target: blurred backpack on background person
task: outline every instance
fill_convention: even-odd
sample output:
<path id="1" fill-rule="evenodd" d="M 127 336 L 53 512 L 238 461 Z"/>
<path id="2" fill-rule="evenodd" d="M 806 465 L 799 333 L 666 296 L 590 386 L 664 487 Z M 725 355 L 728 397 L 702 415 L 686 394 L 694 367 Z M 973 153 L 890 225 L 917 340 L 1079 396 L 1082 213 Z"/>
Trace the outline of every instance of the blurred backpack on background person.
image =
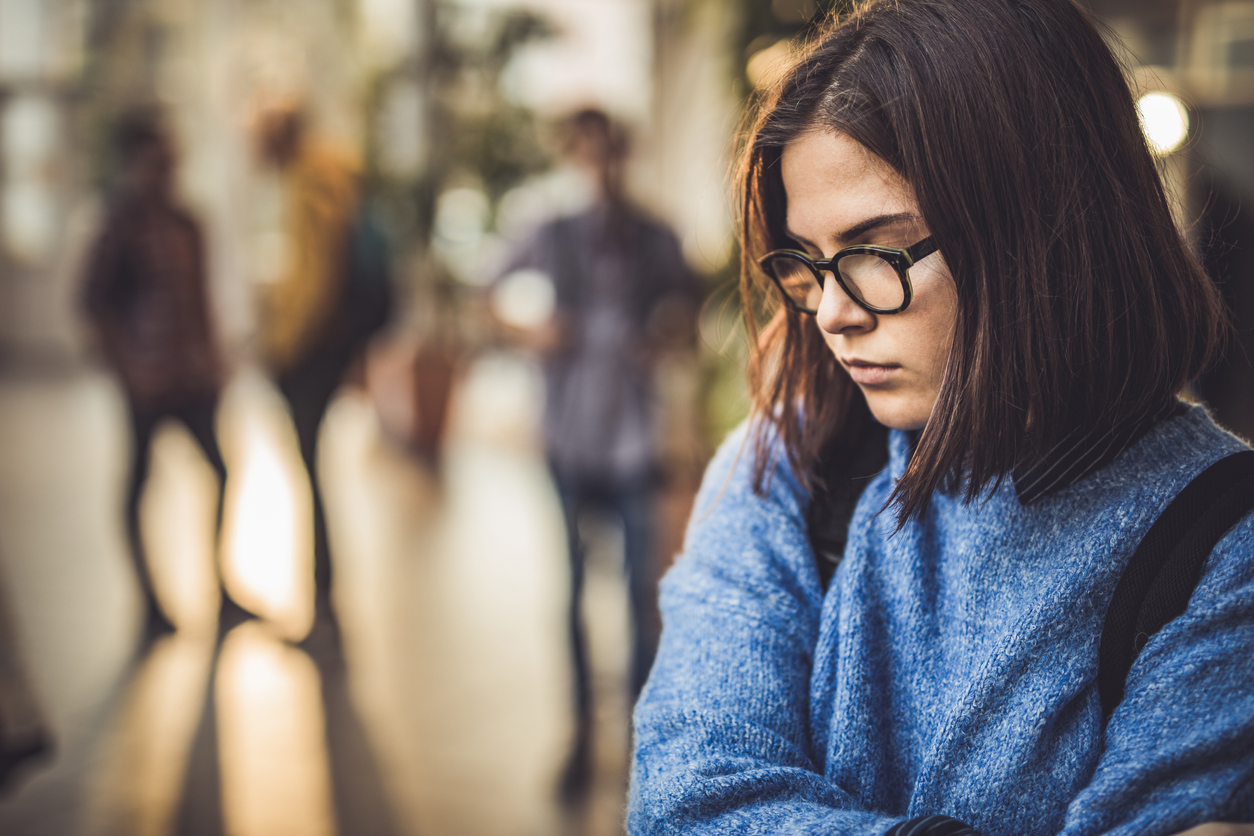
<path id="1" fill-rule="evenodd" d="M 362 200 L 347 230 L 345 247 L 344 312 L 348 343 L 354 352 L 361 350 L 390 321 L 394 302 L 391 277 L 390 248 L 388 240 L 368 203 Z"/>

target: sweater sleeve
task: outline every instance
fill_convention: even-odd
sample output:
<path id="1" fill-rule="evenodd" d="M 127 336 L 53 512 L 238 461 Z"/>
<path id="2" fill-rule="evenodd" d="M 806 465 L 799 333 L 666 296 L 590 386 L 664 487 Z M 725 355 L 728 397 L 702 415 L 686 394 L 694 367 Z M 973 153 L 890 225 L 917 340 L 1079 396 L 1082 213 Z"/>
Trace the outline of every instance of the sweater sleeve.
<path id="1" fill-rule="evenodd" d="M 635 710 L 635 746 L 628 811 L 628 831 L 633 834 L 728 834 L 733 833 L 882 834 L 899 821 L 858 809 L 852 798 L 817 771 L 809 739 L 809 683 L 822 599 L 804 524 L 805 493 L 783 466 L 774 470 L 763 498 L 752 491 L 753 444 L 743 427 L 725 443 L 708 470 L 688 530 L 684 552 L 661 583 L 662 636 L 653 671 Z"/>
<path id="2" fill-rule="evenodd" d="M 1185 612 L 1150 639 L 1129 672 L 1124 699 L 1110 717 L 1103 751 L 1089 785 L 1070 803 L 1063 836 L 1086 836 L 1101 833 L 1144 836 L 1168 836 L 1209 821 L 1254 823 L 1254 518 L 1247 517 L 1216 546 Z"/>

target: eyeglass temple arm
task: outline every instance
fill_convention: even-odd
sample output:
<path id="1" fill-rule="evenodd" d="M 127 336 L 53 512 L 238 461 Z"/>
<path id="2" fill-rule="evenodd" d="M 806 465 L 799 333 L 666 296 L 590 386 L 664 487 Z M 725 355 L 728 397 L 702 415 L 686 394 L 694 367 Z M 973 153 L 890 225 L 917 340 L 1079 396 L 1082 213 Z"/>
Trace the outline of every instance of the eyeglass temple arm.
<path id="1" fill-rule="evenodd" d="M 915 244 L 904 251 L 910 258 L 912 264 L 917 262 L 937 251 L 939 247 L 934 238 L 930 236 Z"/>

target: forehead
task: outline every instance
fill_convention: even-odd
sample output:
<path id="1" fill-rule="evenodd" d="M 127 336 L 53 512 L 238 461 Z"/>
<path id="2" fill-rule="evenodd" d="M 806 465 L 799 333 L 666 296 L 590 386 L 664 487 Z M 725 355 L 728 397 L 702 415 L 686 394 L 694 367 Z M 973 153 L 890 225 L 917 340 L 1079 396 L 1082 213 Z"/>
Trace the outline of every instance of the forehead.
<path id="1" fill-rule="evenodd" d="M 890 166 L 863 146 L 843 133 L 831 131 L 809 131 L 785 146 L 781 161 L 781 175 L 787 198 L 787 229 L 815 243 L 836 242 L 842 232 L 876 216 L 918 212 L 917 204 L 908 185 Z"/>

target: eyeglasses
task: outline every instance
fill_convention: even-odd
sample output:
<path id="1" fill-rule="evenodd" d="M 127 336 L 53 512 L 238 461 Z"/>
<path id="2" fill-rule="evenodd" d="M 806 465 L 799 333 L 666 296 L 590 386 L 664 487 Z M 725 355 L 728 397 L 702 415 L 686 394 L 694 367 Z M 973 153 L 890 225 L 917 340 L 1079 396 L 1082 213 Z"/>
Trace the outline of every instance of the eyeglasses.
<path id="1" fill-rule="evenodd" d="M 759 265 L 774 282 L 791 308 L 801 313 L 816 314 L 822 297 L 825 273 L 832 273 L 845 293 L 863 309 L 875 314 L 891 314 L 903 312 L 912 300 L 912 287 L 908 273 L 908 268 L 939 249 L 933 238 L 929 236 L 909 247 L 902 249 L 868 245 L 853 246 L 840 250 L 829 260 L 813 260 L 801 251 L 787 249 L 772 251 L 759 260 Z"/>

